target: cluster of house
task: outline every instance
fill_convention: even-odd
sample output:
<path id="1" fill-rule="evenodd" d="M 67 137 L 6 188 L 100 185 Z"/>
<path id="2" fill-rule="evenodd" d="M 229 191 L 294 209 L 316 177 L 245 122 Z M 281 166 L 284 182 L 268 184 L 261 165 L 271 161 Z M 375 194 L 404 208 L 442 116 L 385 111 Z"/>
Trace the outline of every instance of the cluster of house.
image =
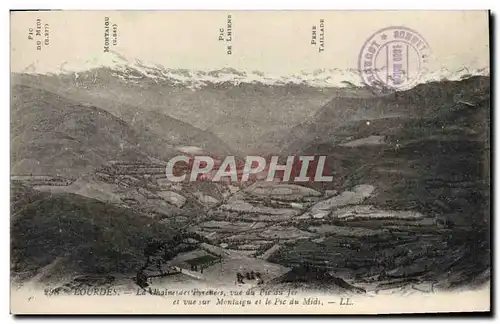
<path id="1" fill-rule="evenodd" d="M 251 272 L 246 272 L 245 275 L 239 272 L 235 275 L 237 276 L 236 281 L 237 283 L 244 284 L 245 282 L 245 280 L 257 280 L 257 284 L 259 285 L 264 283 L 260 272 L 249 271 Z"/>

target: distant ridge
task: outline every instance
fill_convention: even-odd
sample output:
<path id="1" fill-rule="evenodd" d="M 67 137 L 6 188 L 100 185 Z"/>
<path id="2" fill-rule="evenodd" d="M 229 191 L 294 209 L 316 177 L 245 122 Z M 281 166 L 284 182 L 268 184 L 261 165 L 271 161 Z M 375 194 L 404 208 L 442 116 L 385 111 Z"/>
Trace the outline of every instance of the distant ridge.
<path id="1" fill-rule="evenodd" d="M 157 83 L 164 83 L 177 86 L 182 86 L 196 90 L 207 86 L 228 83 L 234 85 L 245 83 L 258 83 L 271 86 L 302 85 L 319 88 L 340 88 L 363 87 L 362 80 L 358 69 L 341 69 L 337 68 L 319 69 L 312 71 L 303 71 L 291 75 L 283 76 L 270 75 L 259 71 L 241 71 L 228 67 L 220 69 L 206 71 L 183 69 L 171 69 L 158 64 L 150 63 L 137 59 L 130 59 L 116 52 L 110 52 L 94 58 L 85 60 L 77 60 L 73 62 L 64 62 L 56 66 L 47 66 L 34 62 L 25 68 L 21 73 L 36 74 L 73 74 L 75 79 L 82 78 L 88 79 L 94 71 L 105 69 L 113 76 L 124 81 L 136 83 L 148 80 Z M 476 75 L 489 75 L 489 68 L 472 68 L 462 67 L 456 70 L 441 68 L 427 73 L 421 77 L 420 83 L 445 80 L 456 81 Z"/>

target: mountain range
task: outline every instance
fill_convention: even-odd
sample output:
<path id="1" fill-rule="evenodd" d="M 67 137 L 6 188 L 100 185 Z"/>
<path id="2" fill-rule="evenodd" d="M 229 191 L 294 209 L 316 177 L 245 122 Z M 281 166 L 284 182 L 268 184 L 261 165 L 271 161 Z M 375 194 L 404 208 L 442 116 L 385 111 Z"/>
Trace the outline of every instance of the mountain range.
<path id="1" fill-rule="evenodd" d="M 116 53 L 107 53 L 100 57 L 78 63 L 68 63 L 52 68 L 35 64 L 25 69 L 25 73 L 14 73 L 11 82 L 45 90 L 86 105 L 95 106 L 105 110 L 131 124 L 153 132 L 169 142 L 179 142 L 182 146 L 191 140 L 185 135 L 181 138 L 170 131 L 169 120 L 181 127 L 180 121 L 192 125 L 200 130 L 188 132 L 214 153 L 260 154 L 264 155 L 282 151 L 288 146 L 289 134 L 296 125 L 311 122 L 320 109 L 334 98 L 350 100 L 354 102 L 359 98 L 366 98 L 365 103 L 380 96 L 371 89 L 360 85 L 361 79 L 357 70 L 325 69 L 283 77 L 270 76 L 260 72 L 242 72 L 231 68 L 209 71 L 193 71 L 182 69 L 171 69 L 133 59 L 128 59 Z M 441 79 L 458 80 L 474 75 L 484 75 L 489 73 L 489 69 L 472 69 L 462 68 L 456 71 L 442 69 L 429 74 L 422 82 Z M 339 114 L 351 110 L 341 107 Z M 223 140 L 218 142 L 215 137 Z"/>
<path id="2" fill-rule="evenodd" d="M 109 69 L 111 74 L 124 81 L 131 83 L 142 83 L 146 80 L 157 83 L 180 86 L 196 90 L 204 87 L 228 83 L 234 85 L 249 83 L 261 84 L 271 86 L 300 85 L 322 88 L 336 88 L 363 87 L 360 71 L 354 68 L 341 69 L 337 68 L 326 68 L 309 71 L 302 71 L 289 75 L 277 75 L 269 74 L 259 71 L 242 71 L 229 67 L 205 71 L 201 70 L 179 69 L 168 68 L 161 65 L 134 58 L 128 58 L 116 52 L 112 51 L 90 59 L 63 62 L 56 67 L 35 62 L 19 72 L 34 74 L 68 74 L 77 79 L 93 78 L 92 73 L 87 76 L 87 72 L 105 68 Z M 489 68 L 469 68 L 465 66 L 451 70 L 444 67 L 426 72 L 422 77 L 420 83 L 445 80 L 456 81 L 472 75 L 489 75 Z"/>

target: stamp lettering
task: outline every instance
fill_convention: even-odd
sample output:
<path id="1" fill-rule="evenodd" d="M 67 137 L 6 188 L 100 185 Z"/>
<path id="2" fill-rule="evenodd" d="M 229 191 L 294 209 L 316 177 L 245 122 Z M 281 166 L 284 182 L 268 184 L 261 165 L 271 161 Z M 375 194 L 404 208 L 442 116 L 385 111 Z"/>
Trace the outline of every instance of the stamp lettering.
<path id="1" fill-rule="evenodd" d="M 365 43 L 360 52 L 358 66 L 365 84 L 372 87 L 387 89 L 405 89 L 410 87 L 418 81 L 425 67 L 429 53 L 429 48 L 426 42 L 421 35 L 417 32 L 406 27 L 388 27 L 373 34 Z"/>

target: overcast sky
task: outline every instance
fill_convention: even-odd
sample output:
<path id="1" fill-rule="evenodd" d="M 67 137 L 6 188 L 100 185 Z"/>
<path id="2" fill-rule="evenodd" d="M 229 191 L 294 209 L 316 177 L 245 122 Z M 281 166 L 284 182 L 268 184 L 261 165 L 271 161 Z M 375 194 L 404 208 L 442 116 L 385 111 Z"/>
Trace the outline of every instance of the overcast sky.
<path id="1" fill-rule="evenodd" d="M 105 16 L 109 17 L 110 27 L 116 23 L 118 34 L 118 45 L 109 48 L 124 55 L 163 65 L 170 68 L 215 69 L 228 66 L 247 71 L 257 70 L 272 74 L 285 75 L 303 70 L 310 71 L 321 68 L 356 68 L 359 53 L 364 42 L 377 30 L 391 26 L 406 26 L 417 31 L 428 43 L 432 51 L 432 68 L 443 67 L 454 69 L 464 66 L 480 68 L 489 66 L 488 13 L 484 11 L 305 11 L 230 12 L 216 11 L 118 11 L 111 12 L 96 11 L 62 11 L 58 12 L 15 12 L 11 14 L 11 66 L 13 71 L 20 71 L 35 61 L 40 66 L 55 67 L 65 61 L 72 62 L 101 56 L 104 50 Z M 324 19 L 325 50 L 320 53 L 317 46 L 311 45 L 313 24 L 319 28 L 320 19 Z M 226 43 L 218 40 L 220 28 L 227 29 L 227 13 L 231 14 L 232 44 L 232 55 L 226 55 Z M 37 18 L 41 19 L 42 35 L 29 40 L 29 28 L 36 30 Z M 44 30 L 45 23 L 49 26 L 48 33 L 49 45 L 37 51 L 36 40 L 45 41 Z"/>

